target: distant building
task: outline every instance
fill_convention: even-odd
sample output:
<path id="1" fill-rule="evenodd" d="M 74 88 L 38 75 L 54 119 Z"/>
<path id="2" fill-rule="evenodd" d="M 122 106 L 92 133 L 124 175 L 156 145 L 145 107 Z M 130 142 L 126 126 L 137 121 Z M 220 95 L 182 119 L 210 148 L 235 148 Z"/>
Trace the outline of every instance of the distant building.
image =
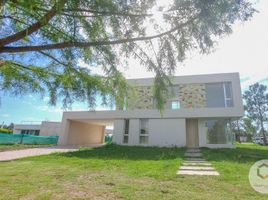
<path id="1" fill-rule="evenodd" d="M 16 124 L 14 125 L 13 134 L 24 134 L 40 136 L 55 136 L 60 135 L 61 129 L 61 122 L 53 122 L 47 121 L 43 121 L 38 123 L 34 122 L 35 123 L 29 122 L 28 123 Z"/>

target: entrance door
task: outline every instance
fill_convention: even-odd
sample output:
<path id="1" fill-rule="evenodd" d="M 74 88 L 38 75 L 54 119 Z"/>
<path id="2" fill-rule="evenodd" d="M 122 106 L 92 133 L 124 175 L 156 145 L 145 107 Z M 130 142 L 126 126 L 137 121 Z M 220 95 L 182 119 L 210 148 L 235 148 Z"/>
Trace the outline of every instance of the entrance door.
<path id="1" fill-rule="evenodd" d="M 186 119 L 186 143 L 187 147 L 194 148 L 195 148 L 199 146 L 199 142 L 198 127 L 198 119 Z"/>

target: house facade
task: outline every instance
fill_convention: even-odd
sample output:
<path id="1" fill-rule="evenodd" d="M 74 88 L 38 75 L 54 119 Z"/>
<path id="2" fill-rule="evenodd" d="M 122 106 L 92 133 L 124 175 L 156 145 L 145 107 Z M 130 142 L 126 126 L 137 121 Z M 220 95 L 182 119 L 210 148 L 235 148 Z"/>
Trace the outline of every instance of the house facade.
<path id="1" fill-rule="evenodd" d="M 233 147 L 234 137 L 231 131 L 231 121 L 241 117 L 244 113 L 242 101 L 240 81 L 238 73 L 226 73 L 222 74 L 197 75 L 185 76 L 177 76 L 172 79 L 172 87 L 169 88 L 170 93 L 167 101 L 165 105 L 165 109 L 162 114 L 157 110 L 153 93 L 153 78 L 137 79 L 132 79 L 127 81 L 134 87 L 134 95 L 129 98 L 127 108 L 108 111 L 94 111 L 64 112 L 63 116 L 61 137 L 59 143 L 62 144 L 94 144 L 103 142 L 105 126 L 113 126 L 113 142 L 122 145 L 164 146 L 171 147 L 171 146 L 204 147 L 216 148 L 227 147 Z"/>
<path id="2" fill-rule="evenodd" d="M 22 134 L 40 136 L 56 136 L 60 135 L 61 131 L 61 122 L 43 121 L 41 122 L 30 122 L 19 124 L 15 124 L 13 129 L 13 133 L 16 134 Z"/>

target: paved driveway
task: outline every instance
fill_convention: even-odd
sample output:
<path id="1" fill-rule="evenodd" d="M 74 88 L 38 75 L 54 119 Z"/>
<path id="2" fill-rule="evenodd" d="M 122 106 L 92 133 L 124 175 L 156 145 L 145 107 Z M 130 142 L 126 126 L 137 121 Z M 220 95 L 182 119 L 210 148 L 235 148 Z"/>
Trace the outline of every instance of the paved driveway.
<path id="1" fill-rule="evenodd" d="M 19 150 L 15 150 L 0 152 L 0 161 L 8 161 L 26 157 L 42 155 L 46 155 L 51 153 L 60 152 L 66 152 L 75 151 L 79 150 L 79 147 L 75 146 L 55 146 L 51 147 L 44 147 L 25 149 Z"/>

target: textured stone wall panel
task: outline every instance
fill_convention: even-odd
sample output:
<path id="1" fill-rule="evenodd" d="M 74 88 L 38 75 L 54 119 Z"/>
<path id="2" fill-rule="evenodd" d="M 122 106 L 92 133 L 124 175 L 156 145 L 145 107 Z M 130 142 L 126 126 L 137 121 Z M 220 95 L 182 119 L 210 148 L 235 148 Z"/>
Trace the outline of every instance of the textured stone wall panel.
<path id="1" fill-rule="evenodd" d="M 134 96 L 130 98 L 128 98 L 128 108 L 129 110 L 140 109 L 153 109 L 153 103 L 154 105 L 153 98 L 153 94 L 152 87 L 148 86 L 141 86 L 135 88 Z"/>
<path id="2" fill-rule="evenodd" d="M 181 108 L 201 108 L 206 107 L 206 99 L 205 84 L 185 84 L 179 86 L 179 99 L 181 106 Z"/>

